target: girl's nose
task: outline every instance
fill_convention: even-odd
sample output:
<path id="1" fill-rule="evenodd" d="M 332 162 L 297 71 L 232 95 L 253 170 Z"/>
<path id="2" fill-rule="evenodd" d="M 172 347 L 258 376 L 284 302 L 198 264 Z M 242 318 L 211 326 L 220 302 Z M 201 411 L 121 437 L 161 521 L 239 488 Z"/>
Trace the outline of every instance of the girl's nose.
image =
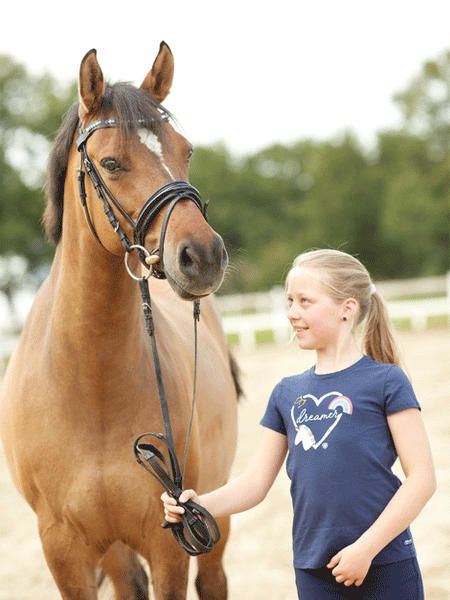
<path id="1" fill-rule="evenodd" d="M 298 311 L 295 310 L 294 306 L 291 306 L 288 311 L 287 316 L 288 319 L 291 323 L 293 320 L 297 320 L 299 318 Z"/>

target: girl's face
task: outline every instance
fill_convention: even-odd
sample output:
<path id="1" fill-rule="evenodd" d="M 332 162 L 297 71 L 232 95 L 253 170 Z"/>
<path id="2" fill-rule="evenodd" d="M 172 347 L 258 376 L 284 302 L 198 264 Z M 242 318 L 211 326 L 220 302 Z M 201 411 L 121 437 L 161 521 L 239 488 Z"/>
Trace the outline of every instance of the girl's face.
<path id="1" fill-rule="evenodd" d="M 295 331 L 295 335 L 300 348 L 319 351 L 323 351 L 337 343 L 343 328 L 343 316 L 345 316 L 345 310 L 343 305 L 336 304 L 326 292 L 326 288 L 320 282 L 320 271 L 301 267 L 294 267 L 289 274 L 287 295 L 289 304 L 288 318 Z"/>

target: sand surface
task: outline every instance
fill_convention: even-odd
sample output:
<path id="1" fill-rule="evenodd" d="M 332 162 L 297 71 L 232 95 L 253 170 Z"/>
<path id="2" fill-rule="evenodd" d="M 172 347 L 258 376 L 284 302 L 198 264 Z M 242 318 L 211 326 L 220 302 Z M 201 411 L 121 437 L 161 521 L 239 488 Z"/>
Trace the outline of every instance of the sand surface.
<path id="1" fill-rule="evenodd" d="M 422 570 L 427 600 L 450 600 L 450 460 L 449 443 L 450 421 L 450 356 L 449 333 L 445 330 L 429 330 L 422 332 L 407 332 L 398 334 L 404 357 L 423 410 L 423 416 L 431 443 L 437 471 L 438 491 L 412 525 L 412 530 Z M 233 517 L 231 538 L 225 556 L 230 600 L 295 600 L 297 596 L 293 576 L 291 544 L 291 508 L 288 479 L 283 469 L 264 503 L 249 512 Z M 8 473 L 3 453 L 0 449 L 0 600 L 59 600 L 60 596 L 53 582 L 42 553 L 34 514 L 15 489 Z M 272 388 L 281 377 L 298 372 L 312 365 L 314 358 L 311 353 L 301 353 L 294 347 L 264 346 L 248 353 L 236 348 L 235 353 L 242 369 L 246 396 L 240 405 L 239 444 L 233 473 L 238 475 L 242 471 L 259 435 L 259 422 Z M 187 599 L 193 600 L 197 597 L 191 583 Z M 107 586 L 101 594 L 102 599 L 109 596 Z M 193 562 L 191 580 L 195 573 L 195 562 Z"/>

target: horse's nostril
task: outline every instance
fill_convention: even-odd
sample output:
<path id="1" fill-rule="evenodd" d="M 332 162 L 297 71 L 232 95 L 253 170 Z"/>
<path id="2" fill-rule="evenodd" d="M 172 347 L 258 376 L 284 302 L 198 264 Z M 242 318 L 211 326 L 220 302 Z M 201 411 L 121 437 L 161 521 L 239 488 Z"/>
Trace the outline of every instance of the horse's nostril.
<path id="1" fill-rule="evenodd" d="M 184 245 L 180 248 L 178 262 L 180 271 L 189 277 L 198 277 L 203 267 L 202 266 L 206 258 L 203 249 L 192 243 Z"/>
<path id="2" fill-rule="evenodd" d="M 190 253 L 188 248 L 184 248 L 182 252 L 180 257 L 181 263 L 184 267 L 192 267 L 194 263 L 194 261 Z"/>
<path id="3" fill-rule="evenodd" d="M 210 245 L 200 244 L 194 241 L 183 243 L 179 246 L 177 262 L 180 272 L 185 276 L 191 278 L 211 278 L 214 279 L 221 276 L 227 264 L 228 258 L 222 242 L 221 238 L 217 238 Z"/>

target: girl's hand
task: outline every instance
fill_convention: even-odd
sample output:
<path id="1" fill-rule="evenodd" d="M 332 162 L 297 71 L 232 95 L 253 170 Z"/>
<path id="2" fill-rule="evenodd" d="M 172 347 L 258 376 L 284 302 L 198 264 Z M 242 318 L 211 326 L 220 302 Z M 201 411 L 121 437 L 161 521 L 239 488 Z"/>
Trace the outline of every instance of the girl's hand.
<path id="1" fill-rule="evenodd" d="M 170 523 L 176 523 L 181 521 L 180 515 L 184 513 L 185 509 L 181 506 L 178 505 L 176 500 L 168 495 L 165 491 L 160 498 L 164 502 L 165 520 Z M 179 500 L 182 504 L 189 500 L 192 500 L 200 505 L 198 496 L 194 490 L 184 490 L 180 496 Z"/>
<path id="2" fill-rule="evenodd" d="M 334 556 L 326 567 L 332 569 L 332 573 L 338 583 L 342 583 L 346 586 L 354 585 L 360 587 L 370 567 L 373 558 L 364 553 L 362 549 L 355 544 L 351 544 L 343 549 Z"/>

